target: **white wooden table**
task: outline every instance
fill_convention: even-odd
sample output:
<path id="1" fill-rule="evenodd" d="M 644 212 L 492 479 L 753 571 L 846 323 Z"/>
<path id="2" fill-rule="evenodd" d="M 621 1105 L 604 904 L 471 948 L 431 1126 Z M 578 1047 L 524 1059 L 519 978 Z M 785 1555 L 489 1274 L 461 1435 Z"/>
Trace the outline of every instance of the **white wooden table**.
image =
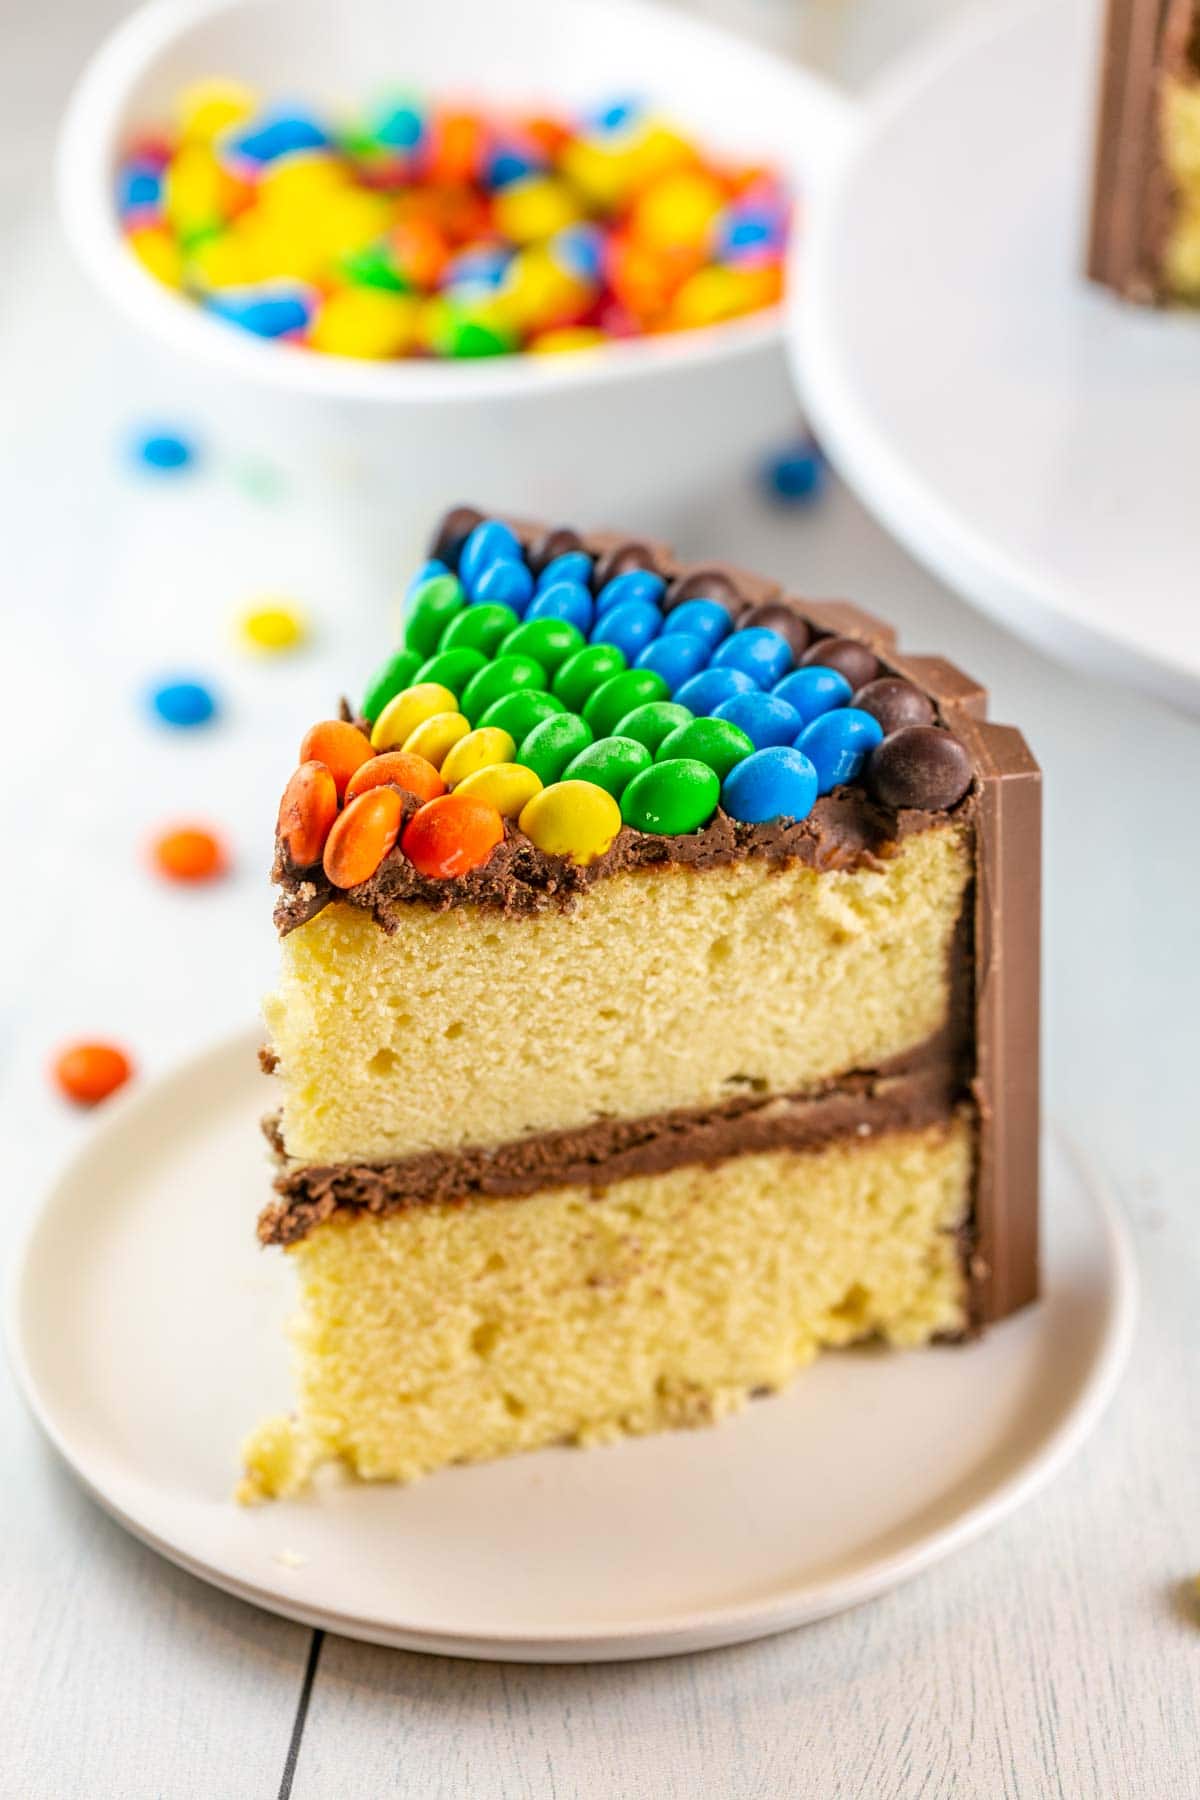
<path id="1" fill-rule="evenodd" d="M 1191 1138 L 1197 1046 L 1200 728 L 1151 704 L 1049 665 L 978 619 L 911 564 L 840 490 L 809 514 L 771 514 L 746 489 L 694 518 L 687 547 L 764 567 L 815 593 L 845 592 L 897 621 L 911 646 L 943 649 L 991 683 L 997 716 L 1019 719 L 1045 764 L 1047 784 L 1047 1103 L 1110 1179 L 1131 1220 L 1141 1261 L 1144 1307 L 1130 1374 L 1100 1431 L 1068 1472 L 1010 1523 L 931 1573 L 862 1610 L 761 1644 L 664 1663 L 554 1669 L 438 1661 L 322 1637 L 219 1595 L 140 1548 L 84 1499 L 44 1446 L 0 1373 L 0 1800 L 274 1800 L 374 1800 L 378 1797 L 801 1797 L 874 1800 L 1195 1799 L 1200 1792 L 1200 1616 L 1190 1583 L 1200 1564 L 1200 1178 Z M 10 1242 L 51 1169 L 88 1129 L 48 1094 L 43 1061 L 60 1038 L 88 1030 L 129 1040 L 146 1075 L 244 1018 L 269 978 L 274 951 L 262 865 L 279 778 L 279 737 L 328 698 L 331 669 L 358 672 L 369 661 L 386 595 L 298 528 L 296 507 L 254 509 L 214 472 L 206 487 L 139 491 L 118 471 L 107 333 L 39 219 L 48 204 L 44 146 L 63 82 L 114 6 L 60 3 L 4 20 L 0 222 L 10 280 L 0 294 L 0 541 L 6 549 L 1 654 L 11 735 L 0 812 L 9 857 L 0 952 L 0 1130 L 9 1171 L 0 1230 Z M 263 585 L 308 599 L 330 656 L 263 678 L 240 666 L 222 637 L 230 610 Z M 224 822 L 239 860 L 234 879 L 206 896 L 162 891 L 137 867 L 139 841 L 158 819 L 194 810 Z M 207 745 L 148 739 L 131 701 L 139 680 L 184 654 L 217 674 L 231 700 L 228 723 Z M 806 15 L 814 44 L 857 76 L 893 46 L 897 20 L 945 10 L 933 3 Z M 57 873 L 68 834 L 87 874 L 68 892 Z M 195 567 L 172 548 L 204 518 L 207 548 Z M 780 32 L 768 0 L 740 0 L 739 17 Z"/>

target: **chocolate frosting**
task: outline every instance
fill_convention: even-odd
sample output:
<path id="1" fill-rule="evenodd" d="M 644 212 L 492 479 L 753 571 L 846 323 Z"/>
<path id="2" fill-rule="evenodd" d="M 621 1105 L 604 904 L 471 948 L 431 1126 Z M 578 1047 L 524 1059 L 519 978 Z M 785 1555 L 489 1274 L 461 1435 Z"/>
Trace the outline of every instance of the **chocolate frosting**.
<path id="1" fill-rule="evenodd" d="M 273 1184 L 281 1198 L 263 1211 L 257 1228 L 262 1243 L 295 1243 L 334 1214 L 382 1216 L 420 1204 L 459 1202 L 478 1197 L 514 1198 L 553 1186 L 578 1185 L 597 1191 L 621 1179 L 659 1173 L 692 1163 L 714 1164 L 733 1156 L 783 1149 L 811 1151 L 843 1137 L 866 1138 L 889 1132 L 915 1130 L 951 1117 L 962 1095 L 954 1064 L 940 1061 L 904 1075 L 855 1075 L 815 1092 L 778 1097 L 748 1095 L 705 1110 L 675 1110 L 643 1118 L 605 1119 L 574 1129 L 527 1136 L 496 1147 L 428 1153 L 392 1162 L 285 1167 Z M 275 1120 L 266 1121 L 267 1134 L 282 1160 L 282 1146 Z"/>
<path id="2" fill-rule="evenodd" d="M 417 903 L 437 912 L 470 903 L 521 916 L 570 903 L 597 882 L 636 869 L 675 867 L 705 870 L 757 857 L 776 867 L 797 861 L 821 871 L 879 867 L 906 836 L 947 823 L 948 815 L 913 809 L 894 812 L 874 804 L 862 790 L 842 788 L 821 799 L 804 821 L 777 820 L 766 824 L 742 824 L 720 811 L 707 827 L 695 833 L 675 837 L 642 833 L 624 826 L 607 853 L 586 868 L 540 851 L 510 823 L 504 841 L 485 865 L 452 882 L 423 877 L 397 847 L 368 881 L 346 891 L 332 887 L 320 866 L 299 871 L 290 865 L 282 842 L 277 841 L 273 878 L 282 890 L 273 916 L 282 936 L 309 920 L 336 898 L 368 911 L 385 931 L 393 932 L 404 909 Z"/>

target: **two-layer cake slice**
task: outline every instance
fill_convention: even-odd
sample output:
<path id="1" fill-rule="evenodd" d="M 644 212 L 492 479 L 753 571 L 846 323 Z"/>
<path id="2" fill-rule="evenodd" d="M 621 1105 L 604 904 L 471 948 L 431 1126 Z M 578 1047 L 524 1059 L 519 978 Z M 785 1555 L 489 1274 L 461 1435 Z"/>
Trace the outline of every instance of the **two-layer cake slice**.
<path id="1" fill-rule="evenodd" d="M 939 658 L 901 656 L 888 629 L 851 606 L 793 600 L 739 569 L 683 566 L 663 545 L 511 526 L 460 509 L 445 521 L 409 607 L 408 644 L 372 682 L 359 723 L 328 721 L 310 733 L 281 811 L 277 864 L 283 972 L 266 1012 L 281 1109 L 271 1124 L 279 1171 L 259 1236 L 286 1249 L 300 1279 L 296 1414 L 264 1425 L 246 1445 L 246 1497 L 293 1491 L 322 1460 L 339 1459 L 364 1478 L 406 1480 L 448 1463 L 715 1420 L 753 1395 L 778 1389 L 821 1349 L 875 1336 L 901 1347 L 961 1337 L 1028 1302 L 1036 1293 L 1039 775 L 1017 732 L 987 722 L 984 692 Z"/>

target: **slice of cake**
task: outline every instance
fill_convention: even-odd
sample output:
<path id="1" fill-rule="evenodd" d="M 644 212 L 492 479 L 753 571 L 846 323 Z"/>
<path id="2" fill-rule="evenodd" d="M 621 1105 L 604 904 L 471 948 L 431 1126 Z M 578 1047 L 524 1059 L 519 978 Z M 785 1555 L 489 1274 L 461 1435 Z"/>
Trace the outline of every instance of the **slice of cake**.
<path id="1" fill-rule="evenodd" d="M 1093 278 L 1133 301 L 1200 303 L 1200 5 L 1197 0 L 1107 0 L 1087 271 Z"/>
<path id="2" fill-rule="evenodd" d="M 900 1347 L 961 1338 L 1032 1300 L 1036 1290 L 1040 775 L 1017 732 L 987 722 L 985 692 L 940 658 L 901 656 L 887 627 L 849 605 L 796 600 L 738 568 L 682 565 L 663 545 L 503 522 L 461 507 L 446 518 L 408 599 L 404 644 L 375 675 L 359 707 L 310 730 L 281 805 L 276 861 L 283 974 L 266 1010 L 280 1108 L 268 1124 L 279 1166 L 259 1238 L 284 1248 L 299 1277 L 296 1414 L 264 1425 L 246 1445 L 245 1498 L 295 1491 L 328 1458 L 369 1479 L 409 1480 L 441 1465 L 716 1420 L 752 1396 L 779 1389 L 821 1349 L 875 1337 Z"/>

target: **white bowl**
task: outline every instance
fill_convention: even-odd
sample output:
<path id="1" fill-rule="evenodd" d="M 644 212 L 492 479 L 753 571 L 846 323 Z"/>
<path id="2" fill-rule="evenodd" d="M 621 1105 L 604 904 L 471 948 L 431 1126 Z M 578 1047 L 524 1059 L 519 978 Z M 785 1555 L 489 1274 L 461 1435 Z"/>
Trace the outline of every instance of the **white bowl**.
<path id="1" fill-rule="evenodd" d="M 613 345 L 575 356 L 376 364 L 313 354 L 260 340 L 214 319 L 148 277 L 122 242 L 113 199 L 115 167 L 129 133 L 165 116 L 179 87 L 204 75 L 235 75 L 265 92 L 352 104 L 397 81 L 428 91 L 571 105 L 636 91 L 708 145 L 781 165 L 801 194 L 828 164 L 843 136 L 844 103 L 818 79 L 706 24 L 642 0 L 317 0 L 154 0 L 114 32 L 85 71 L 68 108 L 59 150 L 59 198 L 68 238 L 86 270 L 142 338 L 156 338 L 201 370 L 205 392 L 229 429 L 251 421 L 258 439 L 350 454 L 398 515 L 416 520 L 459 498 L 557 518 L 660 523 L 673 502 L 738 470 L 794 423 L 796 412 L 776 310 L 710 329 Z"/>

